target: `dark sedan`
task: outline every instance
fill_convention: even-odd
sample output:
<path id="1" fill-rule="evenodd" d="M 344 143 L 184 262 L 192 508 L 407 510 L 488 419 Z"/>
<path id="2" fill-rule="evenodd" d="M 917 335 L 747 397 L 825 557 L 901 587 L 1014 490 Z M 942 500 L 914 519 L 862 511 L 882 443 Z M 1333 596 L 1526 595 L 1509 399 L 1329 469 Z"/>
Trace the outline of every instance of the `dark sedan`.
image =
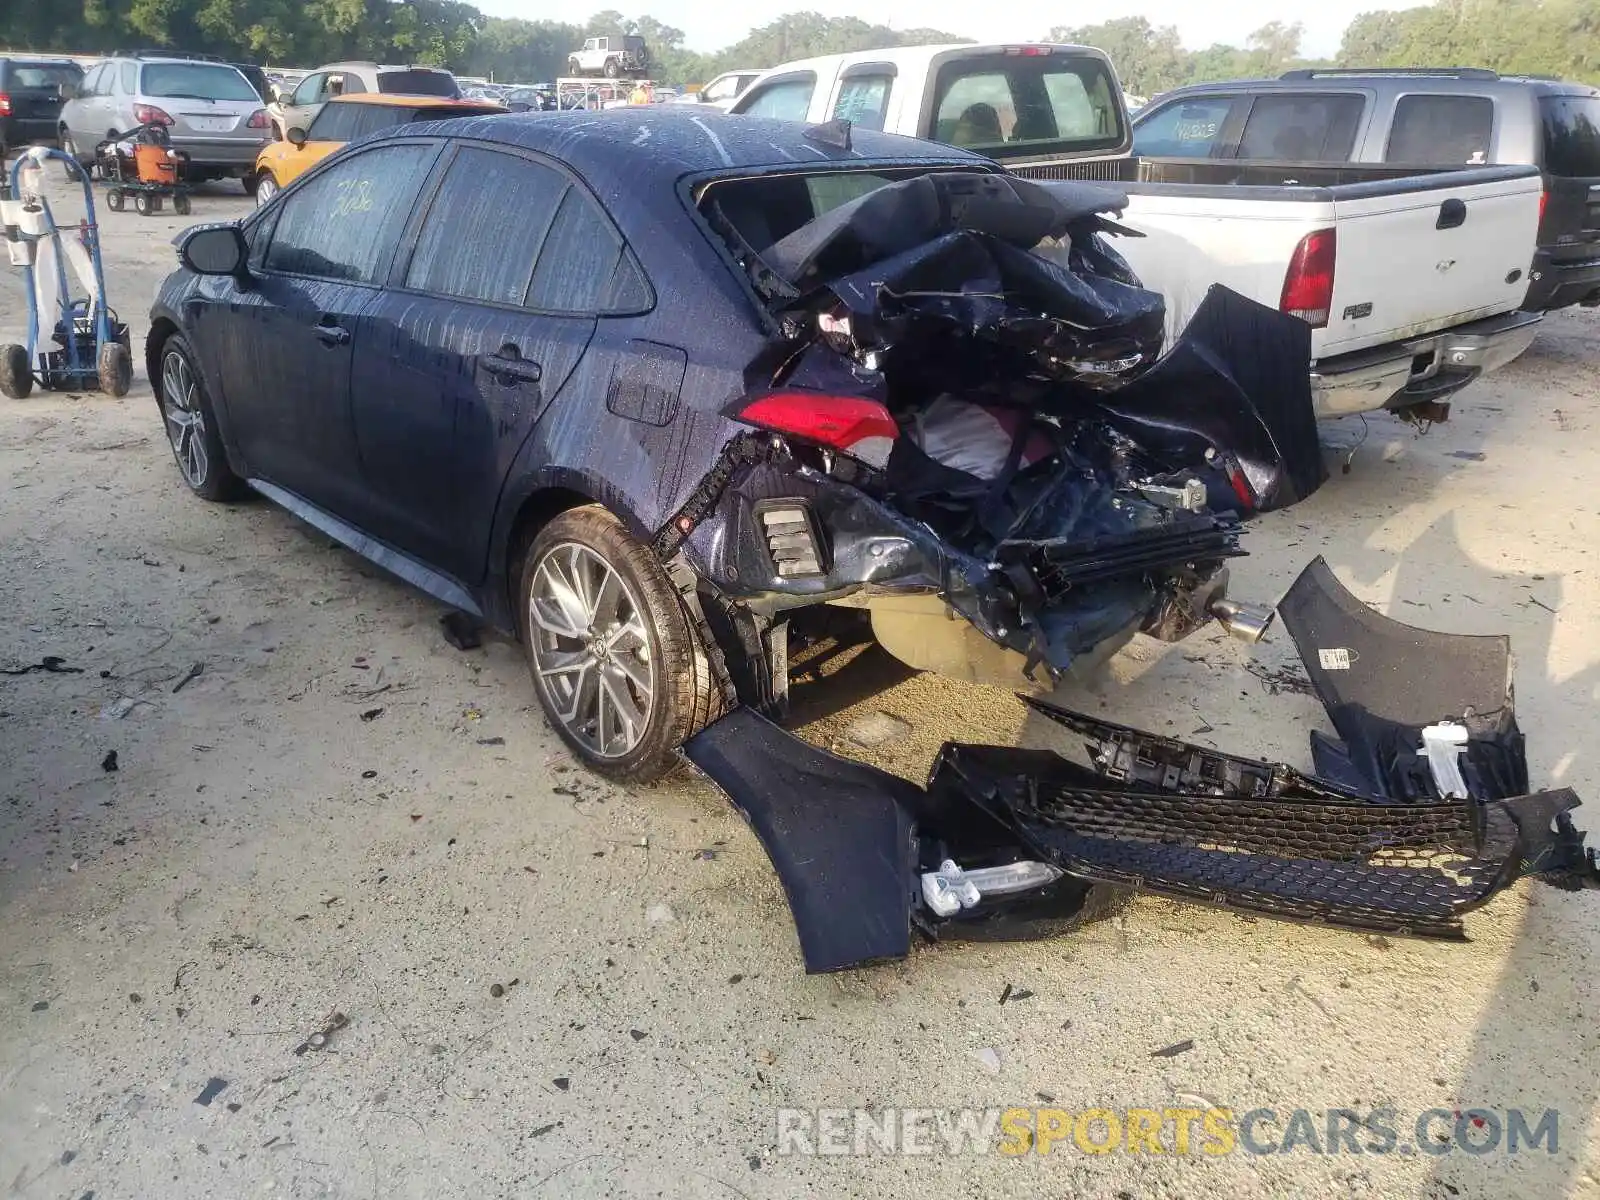
<path id="1" fill-rule="evenodd" d="M 1204 438 L 1160 415 L 1160 444 L 1130 440 L 1174 380 L 1150 366 L 1161 347 L 1162 308 L 1099 237 L 1107 193 L 1055 195 L 961 151 L 888 135 L 655 108 L 599 114 L 509 115 L 406 126 L 361 141 L 331 157 L 241 224 L 192 229 L 153 309 L 146 363 L 187 485 L 210 500 L 260 492 L 474 620 L 517 634 L 549 721 L 587 763 L 616 777 L 649 778 L 674 764 L 676 748 L 718 711 L 741 701 L 771 711 L 785 700 L 788 617 L 828 602 L 868 608 L 880 641 L 909 664 L 977 679 L 1041 668 L 1041 679 L 1092 661 L 1141 629 L 1177 638 L 1215 614 L 1250 628 L 1237 605 L 1221 608 L 1226 558 L 1239 552 L 1236 511 L 1288 501 L 1317 483 L 1249 447 L 1292 443 L 1251 409 L 1248 437 L 1218 437 L 1246 406 L 1238 386 L 1213 374 L 1227 351 L 1175 357 L 1179 391 L 1214 410 Z M 1258 377 L 1281 359 L 1282 396 L 1300 399 L 1317 470 L 1298 321 L 1262 313 L 1296 330 L 1279 360 L 1238 336 Z M 1044 237 L 1054 261 L 1028 253 Z M 1164 380 L 1140 400 L 1141 380 Z"/>

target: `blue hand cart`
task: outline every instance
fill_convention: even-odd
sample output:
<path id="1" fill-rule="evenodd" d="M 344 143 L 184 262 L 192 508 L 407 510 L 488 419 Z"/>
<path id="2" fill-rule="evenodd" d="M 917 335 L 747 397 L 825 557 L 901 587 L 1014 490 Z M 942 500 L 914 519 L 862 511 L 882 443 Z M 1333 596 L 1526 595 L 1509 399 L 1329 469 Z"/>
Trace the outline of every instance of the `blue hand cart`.
<path id="1" fill-rule="evenodd" d="M 35 383 L 48 390 L 99 390 L 120 398 L 131 389 L 132 363 L 127 326 L 119 322 L 107 302 L 92 186 L 87 175 L 70 156 L 50 147 L 34 147 L 20 154 L 6 178 L 0 170 L 0 220 L 11 263 L 22 268 L 28 303 L 27 343 L 0 345 L 0 393 L 17 400 L 29 396 Z M 76 226 L 58 227 L 47 199 L 24 179 L 25 172 L 42 181 L 44 164 L 54 157 L 68 163 L 68 176 L 82 181 L 86 217 Z M 90 295 L 73 298 L 73 277 Z"/>

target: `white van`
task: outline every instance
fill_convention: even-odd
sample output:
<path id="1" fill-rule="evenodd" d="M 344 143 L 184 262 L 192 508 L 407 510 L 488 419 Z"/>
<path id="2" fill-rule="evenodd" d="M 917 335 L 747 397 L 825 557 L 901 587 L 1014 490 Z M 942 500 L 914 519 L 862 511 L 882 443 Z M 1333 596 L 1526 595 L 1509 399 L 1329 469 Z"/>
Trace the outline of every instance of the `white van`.
<path id="1" fill-rule="evenodd" d="M 1131 136 L 1118 82 L 1108 57 L 1100 49 L 1060 44 L 960 45 L 906 47 L 832 55 L 786 63 L 762 74 L 743 91 L 729 112 L 816 123 L 845 118 L 856 126 L 933 140 L 973 150 L 1012 168 L 1071 160 L 1126 158 L 1131 151 Z"/>

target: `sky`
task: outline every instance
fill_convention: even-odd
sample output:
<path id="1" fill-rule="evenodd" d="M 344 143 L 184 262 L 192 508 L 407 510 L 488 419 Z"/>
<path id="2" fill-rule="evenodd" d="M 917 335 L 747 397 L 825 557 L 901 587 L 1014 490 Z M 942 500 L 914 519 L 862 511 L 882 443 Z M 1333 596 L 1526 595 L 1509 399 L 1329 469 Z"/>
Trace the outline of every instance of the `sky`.
<path id="1" fill-rule="evenodd" d="M 1310 56 L 1331 56 L 1338 48 L 1344 26 L 1361 11 L 1411 6 L 1404 0 L 1103 0 L 1086 8 L 1034 0 L 1011 0 L 992 8 L 966 0 L 745 0 L 735 8 L 722 0 L 634 0 L 633 5 L 595 0 L 589 12 L 611 7 L 630 15 L 648 15 L 684 30 L 688 47 L 700 51 L 714 51 L 741 40 L 750 28 L 764 24 L 788 12 L 810 10 L 837 17 L 854 16 L 871 23 L 900 27 L 933 27 L 982 41 L 1017 41 L 1038 38 L 1052 26 L 1089 24 L 1121 16 L 1142 15 L 1156 25 L 1176 25 L 1187 48 L 1196 49 L 1218 42 L 1242 45 L 1250 32 L 1271 20 L 1302 21 L 1306 30 L 1303 51 Z M 577 22 L 586 14 L 586 6 L 569 4 L 558 6 L 530 0 L 474 0 L 476 6 L 490 15 Z"/>

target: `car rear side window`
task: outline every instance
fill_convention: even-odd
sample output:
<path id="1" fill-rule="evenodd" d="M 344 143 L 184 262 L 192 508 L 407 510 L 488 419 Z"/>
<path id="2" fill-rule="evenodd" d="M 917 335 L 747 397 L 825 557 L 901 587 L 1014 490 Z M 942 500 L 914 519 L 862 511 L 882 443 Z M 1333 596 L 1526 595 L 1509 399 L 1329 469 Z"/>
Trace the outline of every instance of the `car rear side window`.
<path id="1" fill-rule="evenodd" d="M 564 312 L 637 311 L 649 306 L 649 289 L 616 229 L 588 195 L 577 187 L 568 187 L 542 245 L 528 296 L 528 306 L 543 310 Z"/>
<path id="2" fill-rule="evenodd" d="M 1311 93 L 1258 96 L 1253 102 L 1242 132 L 1237 158 L 1299 162 L 1349 162 L 1366 99 L 1357 94 Z"/>
<path id="3" fill-rule="evenodd" d="M 277 202 L 282 207 L 263 263 L 267 270 L 356 283 L 377 283 L 409 216 L 436 151 L 432 145 L 383 145 L 338 161 Z"/>
<path id="4" fill-rule="evenodd" d="M 785 77 L 751 89 L 742 99 L 738 107 L 741 114 L 790 121 L 804 121 L 807 115 L 816 84 L 816 76 L 812 72 Z"/>
<path id="5" fill-rule="evenodd" d="M 1206 158 L 1215 154 L 1227 119 L 1234 106 L 1248 101 L 1232 97 L 1195 97 L 1175 102 L 1153 113 L 1134 129 L 1134 151 L 1137 155 L 1153 157 Z"/>
<path id="6" fill-rule="evenodd" d="M 1465 165 L 1484 164 L 1489 161 L 1494 114 L 1494 102 L 1485 96 L 1416 94 L 1403 96 L 1397 101 L 1385 153 L 1385 161 L 1424 165 Z"/>
<path id="7" fill-rule="evenodd" d="M 443 295 L 507 305 L 525 305 L 541 246 L 555 219 L 569 185 L 566 178 L 553 169 L 519 157 L 468 147 L 458 152 L 432 202 L 406 277 L 406 287 Z"/>
<path id="8" fill-rule="evenodd" d="M 404 70 L 379 73 L 377 80 L 378 91 L 387 94 L 422 95 L 455 98 L 459 96 L 459 88 L 454 77 L 449 72 L 425 70 Z"/>
<path id="9" fill-rule="evenodd" d="M 1553 176 L 1575 178 L 1600 178 L 1600 96 L 1545 96 L 1540 99 L 1544 144 L 1544 169 Z"/>
<path id="10" fill-rule="evenodd" d="M 132 62 L 126 62 L 121 65 L 120 72 L 121 92 L 130 96 L 135 93 L 137 81 L 137 65 Z"/>

